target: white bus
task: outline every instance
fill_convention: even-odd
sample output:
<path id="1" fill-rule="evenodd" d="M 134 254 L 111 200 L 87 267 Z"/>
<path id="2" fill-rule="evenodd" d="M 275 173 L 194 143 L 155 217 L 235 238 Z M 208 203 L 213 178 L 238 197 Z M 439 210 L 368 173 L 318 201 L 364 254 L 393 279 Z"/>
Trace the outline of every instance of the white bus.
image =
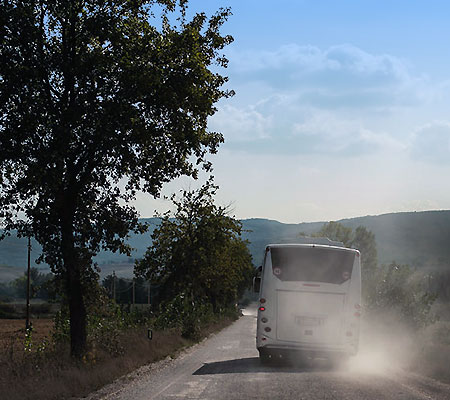
<path id="1" fill-rule="evenodd" d="M 295 353 L 304 358 L 326 357 L 335 360 L 342 360 L 356 354 L 358 350 L 361 306 L 361 278 L 360 255 L 358 250 L 343 247 L 318 244 L 271 244 L 266 247 L 263 265 L 259 269 L 260 274 L 254 281 L 254 290 L 259 292 L 259 304 L 257 318 L 256 346 L 262 362 L 281 357 L 289 357 Z"/>

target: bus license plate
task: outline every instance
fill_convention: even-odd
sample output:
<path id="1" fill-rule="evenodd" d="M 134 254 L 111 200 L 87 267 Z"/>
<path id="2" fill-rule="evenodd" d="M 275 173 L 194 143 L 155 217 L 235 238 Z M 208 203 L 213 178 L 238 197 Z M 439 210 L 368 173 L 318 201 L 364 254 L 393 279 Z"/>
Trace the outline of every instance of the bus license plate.
<path id="1" fill-rule="evenodd" d="M 295 323 L 302 326 L 319 326 L 324 324 L 325 322 L 325 318 L 316 317 L 300 316 L 295 316 Z"/>

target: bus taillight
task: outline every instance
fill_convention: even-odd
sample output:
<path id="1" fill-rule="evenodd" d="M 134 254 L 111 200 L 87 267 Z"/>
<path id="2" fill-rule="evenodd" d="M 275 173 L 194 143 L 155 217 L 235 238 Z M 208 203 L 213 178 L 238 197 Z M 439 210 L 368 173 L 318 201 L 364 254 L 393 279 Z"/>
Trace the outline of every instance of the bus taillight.
<path id="1" fill-rule="evenodd" d="M 259 311 L 265 311 L 265 307 L 264 306 L 260 306 L 259 309 Z"/>
<path id="2" fill-rule="evenodd" d="M 266 302 L 266 299 L 265 298 L 261 298 L 260 301 L 261 305 L 262 304 Z"/>

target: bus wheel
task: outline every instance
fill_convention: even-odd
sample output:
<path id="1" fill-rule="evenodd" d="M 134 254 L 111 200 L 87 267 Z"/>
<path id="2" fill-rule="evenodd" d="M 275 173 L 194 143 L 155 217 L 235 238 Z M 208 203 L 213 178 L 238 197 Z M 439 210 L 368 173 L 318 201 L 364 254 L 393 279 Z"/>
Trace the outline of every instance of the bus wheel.
<path id="1" fill-rule="evenodd" d="M 271 361 L 272 359 L 270 354 L 267 350 L 263 349 L 260 349 L 259 352 L 259 357 L 261 364 L 266 365 L 268 365 Z"/>

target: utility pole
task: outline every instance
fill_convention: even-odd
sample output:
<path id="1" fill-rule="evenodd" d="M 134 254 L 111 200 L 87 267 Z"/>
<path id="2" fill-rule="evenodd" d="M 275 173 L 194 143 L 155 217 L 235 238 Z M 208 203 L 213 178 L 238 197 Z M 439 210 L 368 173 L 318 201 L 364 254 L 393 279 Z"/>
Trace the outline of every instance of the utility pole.
<path id="1" fill-rule="evenodd" d="M 150 305 L 150 288 L 151 284 L 150 283 L 150 279 L 148 282 L 148 288 L 147 295 L 148 305 Z"/>
<path id="2" fill-rule="evenodd" d="M 30 283 L 31 277 L 30 259 L 31 257 L 31 239 L 32 238 L 28 237 L 28 253 L 27 274 L 27 284 L 26 305 L 26 327 L 27 331 L 31 326 L 30 321 L 30 291 L 31 281 Z"/>
<path id="3" fill-rule="evenodd" d="M 132 303 L 134 307 L 135 304 L 135 280 L 133 277 L 132 284 Z"/>
<path id="4" fill-rule="evenodd" d="M 113 271 L 113 298 L 115 302 L 116 299 L 116 278 L 115 271 Z"/>

